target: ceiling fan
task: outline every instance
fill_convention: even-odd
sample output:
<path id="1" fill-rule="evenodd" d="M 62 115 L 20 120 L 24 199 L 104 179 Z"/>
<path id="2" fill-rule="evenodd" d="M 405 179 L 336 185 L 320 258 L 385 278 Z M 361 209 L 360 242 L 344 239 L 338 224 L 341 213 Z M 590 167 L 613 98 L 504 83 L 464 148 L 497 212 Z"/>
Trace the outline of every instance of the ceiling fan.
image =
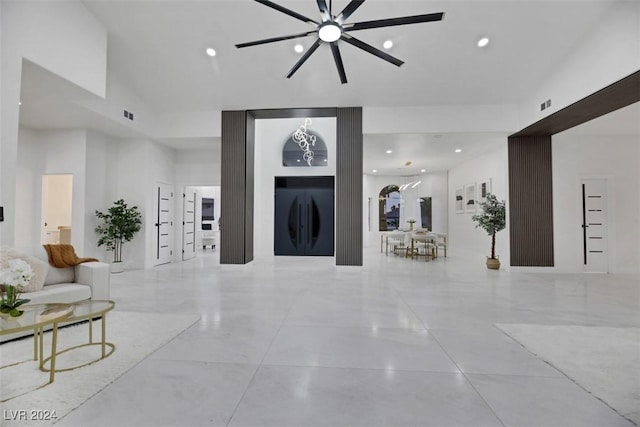
<path id="1" fill-rule="evenodd" d="M 286 77 L 291 78 L 294 74 L 315 51 L 322 43 L 329 43 L 342 85 L 348 83 L 338 43 L 340 41 L 350 44 L 374 55 L 397 66 L 401 66 L 404 62 L 352 36 L 349 32 L 368 29 L 428 22 L 443 20 L 444 13 L 435 13 L 395 18 L 383 19 L 353 23 L 344 23 L 366 0 L 353 0 L 337 15 L 332 14 L 331 0 L 327 6 L 327 0 L 317 0 L 318 7 L 323 20 L 319 22 L 268 0 L 255 0 L 255 1 L 313 26 L 314 30 L 296 34 L 265 39 L 245 43 L 237 44 L 236 48 L 241 48 L 305 37 L 315 34 L 319 36 L 288 73 Z"/>

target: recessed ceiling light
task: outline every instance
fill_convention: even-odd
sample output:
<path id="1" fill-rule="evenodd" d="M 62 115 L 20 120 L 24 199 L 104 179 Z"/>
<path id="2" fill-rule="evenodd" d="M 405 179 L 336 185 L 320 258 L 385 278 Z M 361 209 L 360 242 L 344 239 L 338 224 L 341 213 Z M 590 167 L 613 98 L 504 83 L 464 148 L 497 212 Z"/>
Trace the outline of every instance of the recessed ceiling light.
<path id="1" fill-rule="evenodd" d="M 480 39 L 477 44 L 479 48 L 480 47 L 484 47 L 488 45 L 489 41 L 490 40 L 486 37 L 484 37 Z"/>
<path id="2" fill-rule="evenodd" d="M 394 151 L 391 150 L 386 150 L 386 154 L 390 154 Z"/>
<path id="3" fill-rule="evenodd" d="M 304 47 L 300 44 L 296 44 L 294 47 L 295 52 L 300 53 L 302 53 L 304 51 Z"/>
<path id="4" fill-rule="evenodd" d="M 460 148 L 453 150 L 457 153 L 463 152 L 462 151 L 462 149 L 458 149 Z"/>
<path id="5" fill-rule="evenodd" d="M 425 173 L 426 171 L 426 169 L 421 169 L 421 173 Z"/>
<path id="6" fill-rule="evenodd" d="M 373 173 L 377 173 L 377 170 L 375 169 L 372 170 Z"/>
<path id="7" fill-rule="evenodd" d="M 212 48 L 207 48 L 206 51 L 207 55 L 211 56 L 212 57 L 216 56 L 216 51 Z"/>
<path id="8" fill-rule="evenodd" d="M 393 42 L 390 40 L 386 40 L 385 42 L 384 40 L 383 46 L 385 49 L 389 49 L 393 47 Z"/>

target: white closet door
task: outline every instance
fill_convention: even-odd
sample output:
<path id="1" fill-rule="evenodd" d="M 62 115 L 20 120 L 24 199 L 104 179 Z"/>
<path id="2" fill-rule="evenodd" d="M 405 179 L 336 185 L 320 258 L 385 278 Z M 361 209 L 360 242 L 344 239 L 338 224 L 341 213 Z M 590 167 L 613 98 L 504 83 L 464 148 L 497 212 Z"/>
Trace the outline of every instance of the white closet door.
<path id="1" fill-rule="evenodd" d="M 171 262 L 172 252 L 172 238 L 173 204 L 173 186 L 162 183 L 157 183 L 155 194 L 156 207 L 155 218 L 155 255 L 154 266 Z"/>
<path id="2" fill-rule="evenodd" d="M 608 272 L 609 258 L 608 243 L 607 214 L 607 181 L 603 179 L 584 179 L 582 183 L 583 217 L 583 249 L 584 271 L 604 273 Z"/>
<path id="3" fill-rule="evenodd" d="M 196 247 L 195 243 L 196 233 L 195 210 L 196 196 L 196 192 L 186 188 L 183 197 L 183 218 L 182 259 L 187 260 L 195 257 L 196 253 Z"/>

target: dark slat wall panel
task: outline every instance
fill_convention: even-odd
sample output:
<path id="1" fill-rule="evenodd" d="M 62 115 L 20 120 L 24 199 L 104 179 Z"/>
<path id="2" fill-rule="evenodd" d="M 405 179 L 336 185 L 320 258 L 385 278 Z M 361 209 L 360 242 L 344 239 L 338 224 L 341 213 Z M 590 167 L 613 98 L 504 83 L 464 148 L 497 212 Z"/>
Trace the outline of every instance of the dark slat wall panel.
<path id="1" fill-rule="evenodd" d="M 511 266 L 531 266 L 548 267 L 554 265 L 553 208 L 552 191 L 552 153 L 551 134 L 541 136 L 509 137 L 508 142 L 509 198 L 510 202 L 509 217 Z"/>
<path id="2" fill-rule="evenodd" d="M 247 263 L 254 260 L 254 180 L 255 172 L 254 168 L 255 154 L 255 117 L 251 114 L 247 112 L 246 119 L 246 143 L 245 174 L 246 178 L 245 189 L 245 209 L 244 213 L 245 227 L 245 231 L 244 238 L 245 242 L 244 255 L 244 262 Z"/>
<path id="3" fill-rule="evenodd" d="M 363 200 L 362 178 L 363 174 L 362 160 L 363 156 L 362 107 L 337 108 L 337 146 L 336 197 L 336 265 L 346 265 L 361 266 L 363 262 L 363 210 L 362 206 Z"/>
<path id="4" fill-rule="evenodd" d="M 511 266 L 554 266 L 553 241 L 552 171 L 551 167 L 551 135 L 561 132 L 616 110 L 640 101 L 640 70 L 546 117 L 509 137 L 509 168 L 510 220 Z"/>
<path id="5" fill-rule="evenodd" d="M 253 260 L 254 178 L 255 117 L 265 113 L 261 110 L 251 111 L 223 111 L 222 116 L 221 216 L 225 218 L 221 227 L 220 256 L 220 264 L 244 264 Z M 361 266 L 363 262 L 362 187 L 362 163 L 363 147 L 362 124 L 362 107 L 351 108 L 325 109 L 320 112 L 322 116 L 328 116 L 334 111 L 337 119 L 336 200 L 336 264 Z"/>
<path id="6" fill-rule="evenodd" d="M 552 135 L 563 131 L 619 109 L 640 101 L 640 70 L 572 104 L 533 124 L 513 135 L 515 136 Z"/>
<path id="7" fill-rule="evenodd" d="M 246 138 L 246 111 L 222 111 L 221 182 L 221 217 L 220 246 L 220 264 L 245 264 L 245 213 L 247 209 L 247 197 L 245 196 L 247 180 L 245 165 L 247 161 Z"/>

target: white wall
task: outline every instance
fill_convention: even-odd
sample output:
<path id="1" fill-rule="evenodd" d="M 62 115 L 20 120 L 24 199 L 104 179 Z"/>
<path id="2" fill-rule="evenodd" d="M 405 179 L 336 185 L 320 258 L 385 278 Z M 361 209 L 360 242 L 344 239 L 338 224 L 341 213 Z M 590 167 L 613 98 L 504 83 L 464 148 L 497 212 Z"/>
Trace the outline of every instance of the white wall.
<path id="1" fill-rule="evenodd" d="M 220 173 L 221 169 L 221 147 L 218 143 L 215 148 L 205 150 L 201 149 L 193 150 L 176 150 L 175 155 L 175 173 L 177 185 L 202 186 L 219 186 L 221 177 Z"/>
<path id="2" fill-rule="evenodd" d="M 274 257 L 274 216 L 275 176 L 335 176 L 336 170 L 336 118 L 312 118 L 312 124 L 309 129 L 319 134 L 327 145 L 328 157 L 328 167 L 282 167 L 282 149 L 289 136 L 304 123 L 304 119 L 298 118 L 291 119 L 260 119 L 255 121 L 255 145 L 254 218 L 254 259 Z"/>
<path id="3" fill-rule="evenodd" d="M 19 127 L 19 147 L 17 155 L 16 174 L 16 201 L 14 212 L 17 213 L 15 220 L 15 236 L 14 240 L 17 247 L 32 247 L 38 245 L 40 240 L 41 185 L 41 178 L 44 162 L 40 152 L 38 132 L 29 128 Z"/>
<path id="4" fill-rule="evenodd" d="M 155 206 L 153 199 L 155 182 L 174 183 L 174 150 L 148 140 L 117 140 L 99 133 L 82 129 L 66 130 L 35 130 L 22 127 L 20 131 L 16 181 L 16 223 L 14 240 L 15 246 L 22 247 L 36 246 L 40 245 L 41 178 L 42 174 L 73 174 L 73 198 L 72 243 L 80 256 L 94 256 L 105 262 L 111 262 L 113 254 L 97 247 L 97 236 L 94 231 L 96 225 L 95 210 L 106 211 L 118 198 L 123 198 L 130 206 L 137 205 L 143 216 L 143 226 L 140 234 L 124 246 L 123 258 L 127 269 L 153 266 L 154 243 L 153 239 Z M 174 219 L 174 254 L 179 258 L 182 230 Z"/>
<path id="5" fill-rule="evenodd" d="M 405 183 L 423 181 L 414 188 L 409 188 L 402 192 L 400 227 L 404 228 L 408 227 L 406 220 L 411 217 L 419 220 L 420 214 L 416 201 L 420 197 L 432 197 L 432 231 L 447 232 L 448 227 L 447 202 L 447 172 L 437 172 L 407 177 L 395 176 L 380 176 L 368 174 L 363 176 L 363 203 L 364 247 L 380 245 L 379 216 L 379 192 L 388 185 L 401 185 Z M 369 204 L 369 198 L 371 199 L 370 212 L 368 212 Z"/>
<path id="6" fill-rule="evenodd" d="M 448 207 L 449 227 L 448 252 L 454 256 L 460 255 L 474 259 L 483 260 L 490 255 L 491 239 L 483 229 L 474 227 L 476 223 L 471 220 L 473 213 L 456 213 L 455 204 L 455 189 L 470 184 L 477 184 L 491 178 L 491 193 L 496 195 L 499 200 L 505 200 L 507 204 L 507 228 L 496 235 L 496 254 L 500 257 L 502 268 L 509 268 L 510 260 L 509 247 L 508 204 L 507 171 L 507 146 L 506 141 L 504 147 L 487 153 L 449 170 L 448 193 Z"/>
<path id="7" fill-rule="evenodd" d="M 99 132 L 87 131 L 86 166 L 85 227 L 83 234 L 84 240 L 84 256 L 97 258 L 104 262 L 112 262 L 113 254 L 97 246 L 98 236 L 95 232 L 95 228 L 98 224 L 95 211 L 106 211 L 117 198 L 115 167 L 118 161 L 118 141 Z"/>
<path id="8" fill-rule="evenodd" d="M 104 27 L 84 6 L 81 2 L 56 1 L 50 2 L 33 2 L 16 1 L 2 3 L 3 12 L 2 16 L 3 38 L 3 57 L 13 61 L 25 58 L 99 96 L 105 97 L 107 65 L 107 33 Z"/>
<path id="9" fill-rule="evenodd" d="M 20 133 L 21 140 L 18 146 L 18 162 L 16 169 L 20 171 L 16 177 L 16 194 L 20 193 L 21 202 L 16 207 L 16 226 L 13 240 L 18 247 L 29 246 L 38 246 L 40 242 L 40 225 L 42 186 L 41 176 L 45 174 L 73 174 L 72 226 L 72 243 L 79 254 L 84 252 L 84 235 L 85 219 L 86 169 L 85 165 L 86 147 L 86 130 L 48 130 L 40 131 L 21 128 Z"/>
<path id="10" fill-rule="evenodd" d="M 621 79 L 640 69 L 640 2 L 634 1 L 613 2 L 609 13 L 601 18 L 593 29 L 589 31 L 562 62 L 554 65 L 548 77 L 536 88 L 532 88 L 531 93 L 520 107 L 521 129 Z M 549 98 L 553 101 L 551 107 L 540 112 L 540 104 Z"/>
<path id="11" fill-rule="evenodd" d="M 0 2 L 1 14 L 0 79 L 0 124 L 0 205 L 5 206 L 5 221 L 0 224 L 0 243 L 9 246 L 14 245 L 16 213 L 13 208 L 16 196 L 16 170 L 18 145 L 19 111 L 22 60 L 25 58 L 99 96 L 105 96 L 107 33 L 101 23 L 79 2 L 20 2 Z"/>
<path id="12" fill-rule="evenodd" d="M 507 104 L 503 105 L 481 105 L 401 107 L 363 107 L 363 133 L 367 134 L 406 133 L 488 132 L 514 132 L 520 129 L 517 105 Z"/>
<path id="13" fill-rule="evenodd" d="M 123 253 L 123 259 L 126 268 L 147 268 L 153 266 L 155 219 L 154 213 L 156 209 L 154 202 L 155 186 L 157 182 L 174 185 L 174 174 L 173 165 L 174 159 L 173 150 L 146 139 L 128 139 L 119 141 L 118 148 L 118 154 L 116 163 L 111 165 L 117 176 L 116 199 L 123 198 L 129 206 L 136 205 L 142 214 L 142 228 L 140 234 L 124 246 Z M 178 251 L 174 243 L 180 242 L 173 237 L 173 244 L 174 256 Z M 112 200 L 106 204 L 105 209 L 111 206 Z M 173 230 L 174 236 L 177 228 L 174 224 Z"/>
<path id="14" fill-rule="evenodd" d="M 610 273 L 639 273 L 640 255 L 640 213 L 639 208 L 640 166 L 639 159 L 640 143 L 637 136 L 586 136 L 574 135 L 568 131 L 553 136 L 552 144 L 553 168 L 554 235 L 555 247 L 555 270 L 566 272 L 581 272 L 583 250 L 582 233 L 580 180 L 586 177 L 609 179 L 609 228 Z"/>

